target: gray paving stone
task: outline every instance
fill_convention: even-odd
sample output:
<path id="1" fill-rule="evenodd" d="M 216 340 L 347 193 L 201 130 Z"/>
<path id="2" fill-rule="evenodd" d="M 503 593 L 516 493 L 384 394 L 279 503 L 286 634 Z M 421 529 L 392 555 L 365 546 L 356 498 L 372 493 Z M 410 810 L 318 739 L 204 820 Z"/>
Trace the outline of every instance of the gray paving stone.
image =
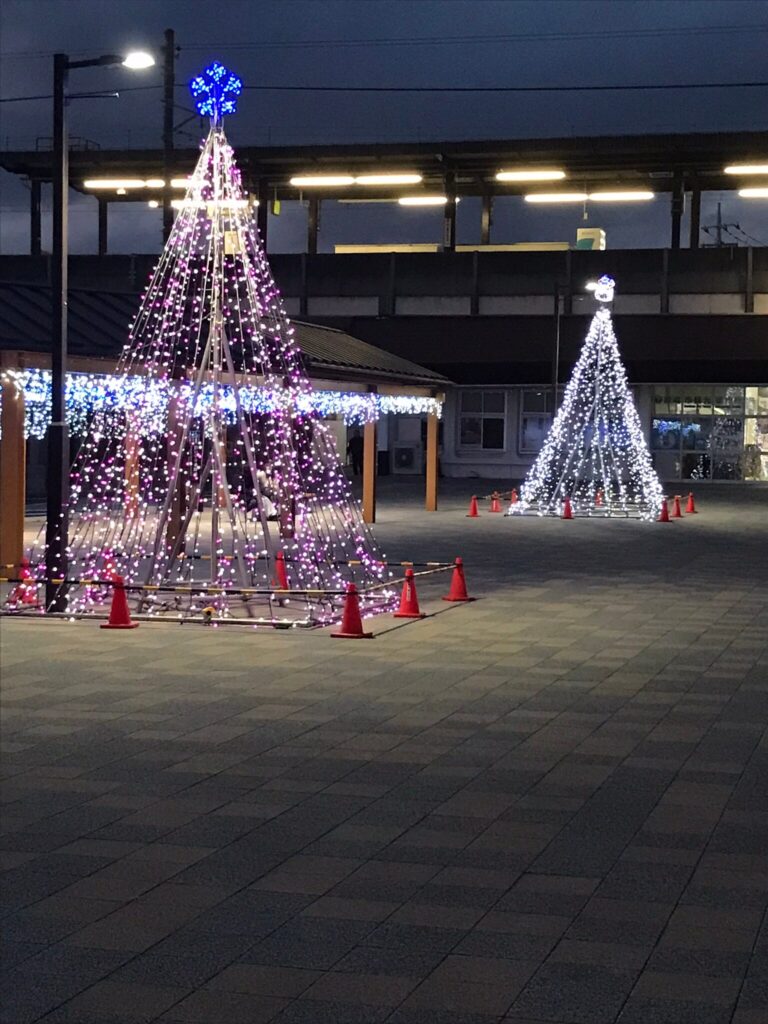
<path id="1" fill-rule="evenodd" d="M 337 1024 L 488 1024 L 504 1015 L 521 1024 L 760 1024 L 766 972 L 765 936 L 768 761 L 760 742 L 768 720 L 768 599 L 762 567 L 768 535 L 764 490 L 710 487 L 699 497 L 702 513 L 668 529 L 642 524 L 484 517 L 471 525 L 465 518 L 466 481 L 444 481 L 444 508 L 427 517 L 407 481 L 383 478 L 379 535 L 393 558 L 464 556 L 470 587 L 483 599 L 460 609 L 442 604 L 443 577 L 425 577 L 418 593 L 431 618 L 379 636 L 363 651 L 320 633 L 250 634 L 145 625 L 129 638 L 96 630 L 92 624 L 3 620 L 3 766 L 8 790 L 0 827 L 0 865 L 10 998 L 0 1012 L 1 1024 L 159 1020 L 180 1024 L 273 1020 Z"/>

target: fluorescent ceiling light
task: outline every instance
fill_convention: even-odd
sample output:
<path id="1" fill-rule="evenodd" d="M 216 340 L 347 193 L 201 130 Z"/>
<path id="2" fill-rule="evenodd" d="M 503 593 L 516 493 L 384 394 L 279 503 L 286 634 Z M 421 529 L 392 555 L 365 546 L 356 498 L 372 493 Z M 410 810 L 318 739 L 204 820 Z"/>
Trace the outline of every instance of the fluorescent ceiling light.
<path id="1" fill-rule="evenodd" d="M 353 185 L 355 182 L 355 178 L 349 175 L 317 175 L 313 176 L 299 176 L 290 178 L 290 185 L 297 187 L 327 187 Z"/>
<path id="2" fill-rule="evenodd" d="M 85 188 L 110 190 L 119 189 L 130 189 L 145 188 L 146 182 L 142 179 L 135 179 L 126 178 L 122 179 L 93 179 L 85 180 L 83 184 Z"/>
<path id="3" fill-rule="evenodd" d="M 419 184 L 423 180 L 422 175 L 414 173 L 381 173 L 356 176 L 354 180 L 357 185 L 402 185 Z"/>
<path id="4" fill-rule="evenodd" d="M 768 164 L 754 164 L 746 165 L 732 165 L 724 168 L 724 173 L 732 175 L 749 174 L 768 174 Z"/>
<path id="5" fill-rule="evenodd" d="M 149 200 L 148 203 L 149 208 L 158 208 L 159 204 L 158 200 Z"/>
<path id="6" fill-rule="evenodd" d="M 564 193 L 533 193 L 525 195 L 525 201 L 533 203 L 577 203 L 585 202 L 588 198 L 587 193 L 578 192 Z"/>
<path id="7" fill-rule="evenodd" d="M 146 69 L 155 65 L 155 59 L 151 54 L 145 51 L 134 51 L 127 54 L 122 62 L 124 67 L 134 70 Z"/>
<path id="8" fill-rule="evenodd" d="M 445 205 L 448 201 L 448 197 L 441 195 L 424 195 L 422 196 L 410 196 L 402 197 L 397 200 L 399 205 L 408 206 L 432 206 Z M 456 202 L 459 202 L 457 197 Z"/>
<path id="9" fill-rule="evenodd" d="M 162 188 L 165 186 L 165 182 L 163 179 L 151 178 L 153 179 L 147 179 L 144 183 L 145 188 Z"/>
<path id="10" fill-rule="evenodd" d="M 745 198 L 768 198 L 768 187 L 757 187 L 755 188 L 744 188 L 739 190 L 738 195 Z"/>
<path id="11" fill-rule="evenodd" d="M 171 178 L 171 187 L 176 188 L 187 188 L 192 182 L 191 176 L 186 178 Z"/>
<path id="12" fill-rule="evenodd" d="M 563 179 L 567 176 L 563 170 L 545 169 L 540 170 L 528 169 L 530 170 L 501 171 L 496 174 L 496 180 L 503 182 L 554 181 Z"/>
<path id="13" fill-rule="evenodd" d="M 629 190 L 625 191 L 606 191 L 589 193 L 589 201 L 604 202 L 643 201 L 654 199 L 656 194 L 651 191 L 643 190 Z"/>
<path id="14" fill-rule="evenodd" d="M 247 199 L 232 199 L 218 200 L 196 199 L 175 199 L 171 201 L 172 208 L 181 209 L 191 208 L 212 210 L 218 208 L 223 210 L 246 209 L 251 205 L 258 206 L 258 200 L 251 201 Z"/>

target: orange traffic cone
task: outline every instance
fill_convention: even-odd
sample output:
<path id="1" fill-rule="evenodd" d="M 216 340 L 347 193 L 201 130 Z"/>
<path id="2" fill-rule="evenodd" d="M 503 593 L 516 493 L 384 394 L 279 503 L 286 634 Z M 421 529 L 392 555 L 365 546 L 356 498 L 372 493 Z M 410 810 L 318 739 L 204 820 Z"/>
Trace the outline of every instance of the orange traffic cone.
<path id="1" fill-rule="evenodd" d="M 286 590 L 290 589 L 288 581 L 284 554 L 282 550 L 278 550 L 275 556 L 275 577 L 271 584 L 279 589 Z"/>
<path id="2" fill-rule="evenodd" d="M 498 492 L 494 491 L 491 497 L 491 502 L 489 510 L 492 513 L 501 513 L 500 496 Z"/>
<path id="3" fill-rule="evenodd" d="M 18 577 L 20 582 L 15 586 L 9 595 L 7 601 L 8 605 L 20 605 L 30 607 L 40 607 L 37 591 L 37 585 L 34 581 L 27 558 L 22 558 L 19 564 L 19 570 Z"/>
<path id="4" fill-rule="evenodd" d="M 469 511 L 465 517 L 471 518 L 479 517 L 477 497 L 473 495 L 470 502 Z"/>
<path id="5" fill-rule="evenodd" d="M 463 562 L 461 558 L 457 556 L 455 563 L 448 595 L 444 596 L 442 599 L 448 602 L 467 602 L 476 600 L 468 596 L 463 567 Z"/>
<path id="6" fill-rule="evenodd" d="M 562 515 L 562 519 L 565 519 L 569 520 L 574 518 L 571 504 L 570 497 L 566 496 L 563 507 Z"/>
<path id="7" fill-rule="evenodd" d="M 512 489 L 510 493 L 510 504 L 515 505 L 518 501 L 518 493 L 516 489 Z"/>
<path id="8" fill-rule="evenodd" d="M 657 521 L 666 523 L 671 521 L 669 514 L 668 505 L 668 500 L 666 497 L 662 497 L 661 504 L 660 515 Z"/>
<path id="9" fill-rule="evenodd" d="M 348 583 L 347 591 L 340 630 L 331 634 L 333 638 L 370 638 L 374 635 L 369 632 L 363 632 L 357 589 L 354 583 Z"/>
<path id="10" fill-rule="evenodd" d="M 399 609 L 394 615 L 395 618 L 424 618 L 426 613 L 422 613 L 419 608 L 413 569 L 409 568 L 405 571 L 405 576 Z"/>
<path id="11" fill-rule="evenodd" d="M 138 628 L 139 622 L 131 622 L 123 576 L 115 574 L 113 578 L 113 594 L 108 623 L 101 623 L 99 628 L 110 629 L 127 629 Z"/>
<path id="12" fill-rule="evenodd" d="M 697 512 L 695 506 L 693 493 L 689 492 L 688 498 L 687 505 L 685 510 L 687 514 L 696 514 Z"/>
<path id="13" fill-rule="evenodd" d="M 675 495 L 674 498 L 673 507 L 672 518 L 682 518 L 683 514 L 681 510 L 681 499 L 679 495 Z"/>

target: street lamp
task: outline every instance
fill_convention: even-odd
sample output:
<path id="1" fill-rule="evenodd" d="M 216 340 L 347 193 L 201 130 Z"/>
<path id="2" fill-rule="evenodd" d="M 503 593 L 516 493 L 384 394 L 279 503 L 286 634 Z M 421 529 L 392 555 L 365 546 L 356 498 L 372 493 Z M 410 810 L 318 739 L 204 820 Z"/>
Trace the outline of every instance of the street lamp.
<path id="1" fill-rule="evenodd" d="M 68 152 L 65 92 L 69 70 L 80 68 L 121 65 L 132 70 L 151 67 L 156 62 L 149 53 L 133 52 L 123 56 L 107 55 L 92 59 L 73 61 L 64 53 L 54 53 L 53 70 L 53 136 L 52 175 L 53 193 L 51 331 L 51 377 L 52 397 L 51 418 L 48 439 L 46 551 L 46 608 L 50 611 L 64 611 L 66 606 L 66 586 L 52 583 L 53 578 L 67 579 L 69 472 L 69 447 L 66 420 L 65 393 L 67 350 L 68 172 Z"/>

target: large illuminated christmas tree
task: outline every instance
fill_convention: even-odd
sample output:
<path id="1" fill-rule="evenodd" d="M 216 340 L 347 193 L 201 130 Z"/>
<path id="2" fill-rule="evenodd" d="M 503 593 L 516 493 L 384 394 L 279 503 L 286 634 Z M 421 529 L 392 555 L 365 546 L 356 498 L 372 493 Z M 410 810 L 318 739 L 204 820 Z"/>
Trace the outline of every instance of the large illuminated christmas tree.
<path id="1" fill-rule="evenodd" d="M 310 388 L 288 319 L 252 219 L 252 210 L 221 123 L 224 115 L 234 113 L 242 82 L 217 62 L 189 85 L 201 114 L 210 118 L 210 129 L 164 251 L 150 279 L 118 366 L 115 405 L 95 411 L 71 474 L 69 579 L 104 579 L 116 571 L 137 589 L 130 590 L 134 612 L 214 620 L 327 622 L 337 617 L 346 583 L 354 581 L 362 592 L 362 610 L 379 611 L 391 600 L 386 588 L 365 592 L 387 576 L 343 471 L 331 432 L 310 405 Z M 110 592 L 104 587 L 81 585 L 68 589 L 69 611 L 102 613 Z M 272 588 L 310 593 L 274 596 Z"/>
<path id="2" fill-rule="evenodd" d="M 597 283 L 594 293 L 600 305 L 592 321 L 579 357 L 550 430 L 539 454 L 521 487 L 520 501 L 510 507 L 509 514 L 561 515 L 567 498 L 574 515 L 636 517 L 652 520 L 659 515 L 662 499 L 662 488 L 654 469 L 620 355 L 610 310 L 616 283 L 605 275 Z"/>

